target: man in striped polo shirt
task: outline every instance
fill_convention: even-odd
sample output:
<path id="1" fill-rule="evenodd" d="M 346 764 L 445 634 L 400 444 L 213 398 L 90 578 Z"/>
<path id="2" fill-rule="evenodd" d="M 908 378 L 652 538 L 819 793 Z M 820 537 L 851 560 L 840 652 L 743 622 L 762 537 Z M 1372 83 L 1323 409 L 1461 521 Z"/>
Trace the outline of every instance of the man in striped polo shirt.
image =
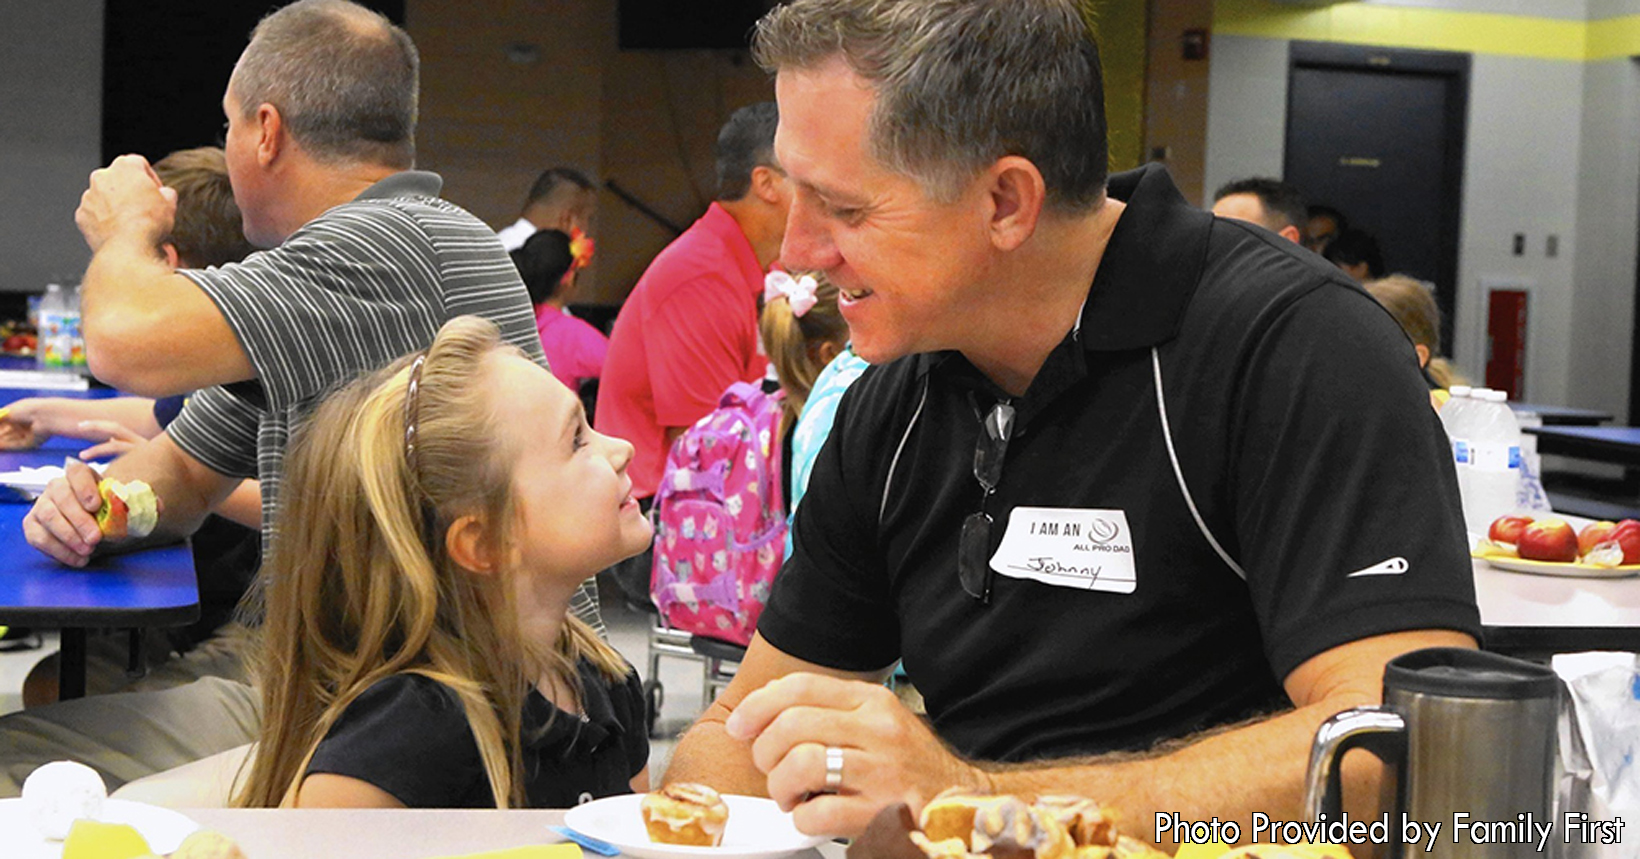
<path id="1" fill-rule="evenodd" d="M 275 546 L 274 515 L 286 443 L 293 429 L 326 393 L 356 376 L 428 345 L 444 320 L 468 313 L 494 321 L 506 340 L 544 364 L 528 294 L 494 232 L 464 210 L 439 198 L 440 177 L 413 170 L 418 56 L 407 34 L 379 15 L 345 0 L 301 0 L 263 19 L 236 67 L 223 101 L 228 169 L 248 239 L 267 249 L 237 264 L 202 270 L 172 270 L 153 251 L 174 217 L 174 194 L 160 185 L 141 156 L 124 156 L 94 174 L 75 219 L 94 253 L 82 286 L 82 319 L 91 369 L 105 382 L 150 397 L 197 391 L 165 433 L 109 465 L 106 476 L 151 482 L 164 505 L 156 536 L 171 540 L 191 534 L 211 507 L 245 476 L 262 480 L 264 546 Z M 0 794 L 14 793 L 33 766 L 59 758 L 78 759 L 99 769 L 109 786 L 249 742 L 257 732 L 256 693 L 241 681 L 210 677 L 180 688 L 67 702 L 0 720 Z M 100 504 L 94 472 L 72 464 L 65 478 L 50 485 L 23 524 L 30 545 L 68 565 L 81 566 L 105 545 L 93 516 Z M 601 631 L 592 591 L 585 587 L 574 609 Z"/>

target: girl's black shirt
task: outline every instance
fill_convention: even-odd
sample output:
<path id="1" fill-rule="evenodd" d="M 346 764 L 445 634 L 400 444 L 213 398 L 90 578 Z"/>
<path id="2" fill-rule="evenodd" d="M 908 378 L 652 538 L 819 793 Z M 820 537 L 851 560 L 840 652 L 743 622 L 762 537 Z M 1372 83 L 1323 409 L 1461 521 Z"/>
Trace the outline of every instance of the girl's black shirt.
<path id="1" fill-rule="evenodd" d="M 317 748 L 306 773 L 330 773 L 359 779 L 384 790 L 411 808 L 495 808 L 495 802 L 475 739 L 456 693 L 443 684 L 419 674 L 400 674 L 378 681 L 351 703 Z M 529 808 L 567 808 L 600 797 L 631 792 L 630 780 L 647 766 L 649 752 L 644 698 L 636 672 L 629 667 L 624 680 L 613 683 L 584 660 L 578 665 L 585 716 L 562 712 L 533 689 L 527 698 L 523 721 L 524 781 Z"/>

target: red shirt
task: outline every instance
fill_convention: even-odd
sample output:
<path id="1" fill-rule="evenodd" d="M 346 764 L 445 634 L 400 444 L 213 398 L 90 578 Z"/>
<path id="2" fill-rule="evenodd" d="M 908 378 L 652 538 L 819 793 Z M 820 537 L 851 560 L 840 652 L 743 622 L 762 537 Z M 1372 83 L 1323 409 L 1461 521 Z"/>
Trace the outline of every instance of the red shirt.
<path id="1" fill-rule="evenodd" d="M 582 380 L 600 377 L 609 341 L 591 324 L 566 313 L 553 305 L 544 303 L 536 306 L 536 323 L 551 372 L 574 392 Z"/>
<path id="2" fill-rule="evenodd" d="M 758 381 L 764 376 L 767 365 L 757 330 L 757 300 L 763 289 L 763 270 L 748 239 L 728 212 L 714 202 L 705 214 L 654 259 L 624 303 L 614 325 L 605 362 L 596 412 L 597 431 L 631 441 L 636 451 L 628 469 L 637 498 L 653 496 L 664 470 L 666 427 L 688 427 L 715 408 L 723 390 L 736 381 Z"/>

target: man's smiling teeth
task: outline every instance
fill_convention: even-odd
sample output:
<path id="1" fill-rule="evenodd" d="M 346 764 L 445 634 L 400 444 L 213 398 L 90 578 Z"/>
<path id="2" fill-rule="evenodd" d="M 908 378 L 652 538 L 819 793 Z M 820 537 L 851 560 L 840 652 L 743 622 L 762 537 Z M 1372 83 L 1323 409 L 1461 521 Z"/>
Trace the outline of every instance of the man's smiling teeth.
<path id="1" fill-rule="evenodd" d="M 842 293 L 850 300 L 858 300 L 872 294 L 872 290 L 866 289 L 858 290 L 842 290 Z"/>

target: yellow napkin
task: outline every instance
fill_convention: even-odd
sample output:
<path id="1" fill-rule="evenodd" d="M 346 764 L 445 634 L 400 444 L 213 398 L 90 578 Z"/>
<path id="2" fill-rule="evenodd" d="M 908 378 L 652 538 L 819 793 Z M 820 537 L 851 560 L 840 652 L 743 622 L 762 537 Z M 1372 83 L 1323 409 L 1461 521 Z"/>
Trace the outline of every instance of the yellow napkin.
<path id="1" fill-rule="evenodd" d="M 457 857 L 448 857 L 448 859 L 583 859 L 582 849 L 577 845 L 569 843 L 559 843 L 546 845 L 532 845 L 479 853 L 467 854 Z"/>

